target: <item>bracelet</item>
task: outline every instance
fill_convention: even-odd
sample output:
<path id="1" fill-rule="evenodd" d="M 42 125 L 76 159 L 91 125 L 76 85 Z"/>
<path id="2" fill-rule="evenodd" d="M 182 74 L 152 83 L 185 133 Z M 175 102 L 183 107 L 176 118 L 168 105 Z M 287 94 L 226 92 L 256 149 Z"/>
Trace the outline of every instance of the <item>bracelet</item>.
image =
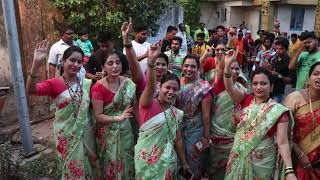
<path id="1" fill-rule="evenodd" d="M 298 158 L 299 161 L 304 155 L 304 152 L 302 152 L 300 156 Z"/>
<path id="2" fill-rule="evenodd" d="M 132 48 L 132 46 L 133 48 L 132 43 L 127 43 L 129 44 L 123 44 L 125 48 Z"/>
<path id="3" fill-rule="evenodd" d="M 286 170 L 285 175 L 291 174 L 294 174 L 294 170 L 289 170 L 291 171 L 287 171 Z"/>
<path id="4" fill-rule="evenodd" d="M 293 167 L 286 167 L 285 170 L 293 169 Z"/>
<path id="5" fill-rule="evenodd" d="M 115 121 L 115 116 L 112 116 L 111 120 L 114 121 Z"/>
<path id="6" fill-rule="evenodd" d="M 147 64 L 149 66 L 147 67 L 154 68 L 156 67 L 156 65 L 148 62 Z"/>
<path id="7" fill-rule="evenodd" d="M 32 75 L 30 71 L 28 74 L 29 78 L 30 77 L 33 79 L 38 79 L 39 77 L 39 75 Z"/>
<path id="8" fill-rule="evenodd" d="M 232 77 L 231 73 L 224 73 L 224 77 L 227 78 L 231 78 Z"/>

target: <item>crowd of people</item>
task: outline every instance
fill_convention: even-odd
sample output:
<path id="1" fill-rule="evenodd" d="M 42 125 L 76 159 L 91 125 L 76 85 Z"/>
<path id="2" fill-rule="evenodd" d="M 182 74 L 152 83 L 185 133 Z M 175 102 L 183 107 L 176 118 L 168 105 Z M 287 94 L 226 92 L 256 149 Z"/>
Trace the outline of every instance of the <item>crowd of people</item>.
<path id="1" fill-rule="evenodd" d="M 157 43 L 152 44 L 147 41 L 149 27 L 136 25 L 130 19 L 121 26 L 123 52 L 115 50 L 112 34 L 103 30 L 98 36 L 99 48 L 94 52 L 86 29 L 80 31 L 78 40 L 73 42 L 74 29 L 67 26 L 61 33 L 61 39 L 50 47 L 47 40 L 38 43 L 35 49 L 32 67 L 27 80 L 27 92 L 39 96 L 50 96 L 56 107 L 54 125 L 54 141 L 62 172 L 61 179 L 200 179 L 204 177 L 211 179 L 260 179 L 315 180 L 320 179 L 320 55 L 317 37 L 314 32 L 304 31 L 301 35 L 291 34 L 290 40 L 277 32 L 258 31 L 255 41 L 244 22 L 238 27 L 227 28 L 220 26 L 213 30 L 207 30 L 204 23 L 200 23 L 199 28 L 191 36 L 189 27 L 181 23 L 178 27 L 168 26 L 166 36 Z M 46 60 L 49 53 L 49 79 L 38 82 L 38 69 Z M 285 88 L 288 84 L 297 90 L 285 96 Z"/>

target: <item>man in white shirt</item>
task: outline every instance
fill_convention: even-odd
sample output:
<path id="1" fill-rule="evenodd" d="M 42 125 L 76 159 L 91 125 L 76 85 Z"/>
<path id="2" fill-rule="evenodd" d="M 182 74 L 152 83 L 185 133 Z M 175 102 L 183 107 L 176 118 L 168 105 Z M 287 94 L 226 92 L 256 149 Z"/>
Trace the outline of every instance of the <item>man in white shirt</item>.
<path id="1" fill-rule="evenodd" d="M 134 33 L 135 38 L 132 42 L 132 46 L 136 54 L 138 60 L 140 64 L 141 69 L 143 73 L 145 72 L 147 68 L 147 64 L 148 50 L 151 44 L 150 43 L 146 41 L 149 33 L 148 31 L 148 27 L 146 26 L 136 26 L 138 27 L 134 27 L 135 35 Z M 124 55 L 125 54 L 125 50 L 123 50 Z"/>
<path id="2" fill-rule="evenodd" d="M 182 40 L 181 49 L 181 53 L 188 54 L 187 39 L 186 33 L 185 31 L 185 27 L 183 23 L 180 23 L 178 26 L 179 31 L 177 32 L 176 36 L 181 38 Z"/>
<path id="3" fill-rule="evenodd" d="M 48 60 L 49 66 L 49 78 L 53 78 L 57 75 L 58 76 L 60 72 L 61 66 L 62 57 L 65 50 L 71 46 L 74 45 L 73 41 L 74 29 L 70 26 L 66 26 L 68 27 L 63 27 L 61 31 L 61 39 L 57 42 L 52 45 L 49 52 L 49 56 Z"/>

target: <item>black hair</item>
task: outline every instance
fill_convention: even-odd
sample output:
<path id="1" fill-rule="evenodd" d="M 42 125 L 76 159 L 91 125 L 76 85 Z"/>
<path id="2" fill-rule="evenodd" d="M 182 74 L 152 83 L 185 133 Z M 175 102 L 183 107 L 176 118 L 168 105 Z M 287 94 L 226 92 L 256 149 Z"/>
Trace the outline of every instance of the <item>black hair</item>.
<path id="1" fill-rule="evenodd" d="M 270 81 L 270 85 L 273 85 L 274 84 L 274 80 L 272 75 L 270 71 L 269 71 L 264 68 L 257 66 L 259 67 L 256 67 L 255 71 L 252 72 L 251 76 L 250 80 L 251 78 L 251 82 L 253 81 L 253 77 L 256 75 L 262 74 L 266 75 L 269 81 Z"/>
<path id="2" fill-rule="evenodd" d="M 205 38 L 205 34 L 203 33 L 199 33 L 198 32 L 197 37 L 204 38 Z"/>
<path id="3" fill-rule="evenodd" d="M 271 41 L 272 44 L 275 39 L 275 34 L 273 33 L 268 33 L 267 38 L 268 39 Z"/>
<path id="4" fill-rule="evenodd" d="M 83 58 L 84 54 L 84 53 L 80 47 L 76 46 L 71 46 L 65 50 L 63 54 L 62 59 L 63 62 L 67 60 L 65 59 L 67 59 L 75 52 L 79 52 L 82 56 Z M 63 68 L 63 64 L 62 63 L 62 68 L 60 70 L 60 74 L 62 77 L 63 72 L 64 72 Z"/>
<path id="5" fill-rule="evenodd" d="M 186 56 L 185 56 L 183 60 L 183 65 L 185 63 L 186 59 L 194 59 L 195 63 L 196 62 L 198 70 L 199 68 L 200 70 L 200 62 L 198 57 L 192 55 L 188 55 Z"/>
<path id="6" fill-rule="evenodd" d="M 316 36 L 314 31 L 308 32 L 310 31 L 304 31 L 306 32 L 302 32 L 300 37 L 300 41 L 301 39 L 302 41 L 307 39 L 310 38 L 318 40 L 317 36 Z"/>
<path id="7" fill-rule="evenodd" d="M 256 39 L 254 45 L 255 43 L 255 46 L 259 45 L 263 42 L 262 41 L 261 39 Z"/>
<path id="8" fill-rule="evenodd" d="M 210 29 L 212 30 L 208 30 L 208 31 L 210 35 L 217 32 L 215 29 Z"/>
<path id="9" fill-rule="evenodd" d="M 258 35 L 260 32 L 263 33 L 266 31 L 262 30 L 258 30 L 257 33 Z"/>
<path id="10" fill-rule="evenodd" d="M 122 63 L 121 59 L 120 59 L 122 54 L 118 51 L 115 51 L 111 53 L 106 56 L 105 57 L 103 60 L 103 61 L 102 65 L 103 67 L 106 62 L 109 56 L 110 57 L 112 55 L 116 54 L 120 60 L 121 63 L 122 65 Z"/>
<path id="11" fill-rule="evenodd" d="M 281 45 L 287 50 L 289 46 L 289 42 L 287 38 L 282 37 L 278 36 L 280 37 L 276 37 L 274 43 L 276 45 Z"/>
<path id="12" fill-rule="evenodd" d="M 74 27 L 70 25 L 64 24 L 60 26 L 59 26 L 58 30 L 59 30 L 61 37 L 66 31 L 70 30 L 74 31 Z"/>
<path id="13" fill-rule="evenodd" d="M 221 29 L 224 31 L 225 31 L 225 27 L 221 25 L 220 25 L 216 27 L 216 30 Z"/>
<path id="14" fill-rule="evenodd" d="M 73 52 L 79 52 L 83 57 L 84 55 L 84 53 L 80 47 L 76 46 L 71 46 L 65 50 L 63 54 L 62 59 L 64 61 L 71 56 Z"/>
<path id="15" fill-rule="evenodd" d="M 171 73 L 166 73 L 168 74 L 165 74 L 162 78 L 160 82 L 160 86 L 163 86 L 161 85 L 168 81 L 173 80 L 177 82 L 180 89 L 180 80 L 175 74 Z"/>
<path id="16" fill-rule="evenodd" d="M 183 40 L 181 40 L 183 39 L 177 36 L 175 36 L 172 38 L 172 42 L 174 40 L 179 41 L 180 46 L 181 45 Z"/>
<path id="17" fill-rule="evenodd" d="M 320 62 L 317 62 L 313 64 L 310 68 L 309 73 L 309 77 L 310 77 L 314 70 L 316 66 L 320 65 Z"/>
<path id="18" fill-rule="evenodd" d="M 98 37 L 98 42 L 103 43 L 105 43 L 113 40 L 113 36 L 111 32 L 109 31 L 100 31 Z"/>
<path id="19" fill-rule="evenodd" d="M 149 29 L 148 26 L 144 25 L 138 25 L 134 27 L 134 32 L 139 33 L 137 32 L 147 31 Z"/>
<path id="20" fill-rule="evenodd" d="M 295 37 L 296 38 L 299 36 L 295 33 L 292 33 L 291 36 L 291 38 Z"/>
<path id="21" fill-rule="evenodd" d="M 167 27 L 167 32 L 165 33 L 169 33 L 173 31 L 178 31 L 178 29 L 174 26 L 171 25 Z"/>
<path id="22" fill-rule="evenodd" d="M 78 35 L 83 36 L 81 35 L 89 34 L 89 29 L 87 27 L 83 27 L 83 29 L 82 27 L 78 33 Z"/>
<path id="23" fill-rule="evenodd" d="M 169 60 L 168 57 L 165 53 L 161 52 L 158 57 L 158 58 L 162 58 L 165 59 L 165 60 L 167 64 L 168 67 Z"/>

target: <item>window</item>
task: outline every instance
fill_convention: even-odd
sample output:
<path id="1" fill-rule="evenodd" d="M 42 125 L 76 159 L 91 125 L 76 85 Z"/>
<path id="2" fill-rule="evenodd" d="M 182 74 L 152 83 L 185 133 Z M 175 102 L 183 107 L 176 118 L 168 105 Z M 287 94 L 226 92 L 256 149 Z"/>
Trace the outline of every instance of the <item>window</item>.
<path id="1" fill-rule="evenodd" d="M 302 31 L 304 18 L 305 8 L 297 7 L 293 7 L 292 10 L 291 15 L 290 26 L 290 30 Z"/>

